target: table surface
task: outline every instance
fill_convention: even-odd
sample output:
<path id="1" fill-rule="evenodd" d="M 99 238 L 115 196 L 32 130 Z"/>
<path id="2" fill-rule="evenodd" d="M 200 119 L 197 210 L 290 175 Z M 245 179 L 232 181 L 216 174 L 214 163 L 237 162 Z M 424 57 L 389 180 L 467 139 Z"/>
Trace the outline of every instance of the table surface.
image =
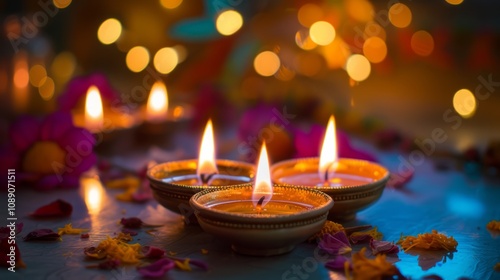
<path id="1" fill-rule="evenodd" d="M 145 245 L 154 245 L 176 253 L 176 257 L 186 257 L 203 260 L 209 264 L 209 271 L 194 270 L 189 272 L 177 270 L 168 271 L 165 279 L 327 279 L 344 279 L 344 275 L 326 270 L 323 265 L 325 259 L 315 253 L 316 244 L 301 243 L 289 254 L 271 257 L 249 257 L 232 252 L 228 243 L 204 232 L 196 225 L 185 225 L 181 217 L 165 209 L 153 200 L 145 204 L 136 204 L 117 201 L 114 197 L 119 191 L 105 189 L 101 205 L 86 205 L 85 189 L 57 191 L 44 193 L 18 187 L 16 193 L 17 212 L 18 222 L 25 222 L 23 231 L 16 239 L 27 267 L 12 273 L 4 269 L 0 270 L 0 279 L 140 279 L 134 267 L 124 267 L 109 271 L 85 268 L 91 263 L 84 259 L 83 248 L 96 245 L 108 235 L 112 236 L 121 230 L 118 220 L 123 217 L 139 216 L 151 222 L 165 224 L 152 235 L 141 229 L 133 241 Z M 417 279 L 425 275 L 437 274 L 446 279 L 456 279 L 460 277 L 468 277 L 474 279 L 500 279 L 500 273 L 493 270 L 494 265 L 500 261 L 500 239 L 492 235 L 485 227 L 490 220 L 500 219 L 500 184 L 478 176 L 470 176 L 452 169 L 441 172 L 435 170 L 432 160 L 426 159 L 424 163 L 415 166 L 415 177 L 403 190 L 386 189 L 377 203 L 358 214 L 357 219 L 346 226 L 370 224 L 377 227 L 384 235 L 384 240 L 397 241 L 401 234 L 414 235 L 435 229 L 455 238 L 458 243 L 457 251 L 450 255 L 438 252 L 408 253 L 399 252 L 396 265 L 404 275 Z M 41 228 L 57 229 L 71 222 L 75 228 L 89 228 L 89 240 L 80 239 L 80 235 L 64 235 L 61 242 L 25 242 L 21 239 L 30 231 Z M 51 202 L 58 198 L 71 202 L 74 208 L 72 216 L 64 219 L 36 220 L 28 218 L 28 214 L 40 206 Z M 402 161 L 397 152 L 378 152 L 367 146 L 377 154 L 380 162 L 391 170 L 397 170 Z M 6 222 L 6 213 L 2 210 L 0 219 Z M 200 249 L 208 249 L 208 254 L 202 254 Z M 294 268 L 302 271 L 295 275 Z"/>

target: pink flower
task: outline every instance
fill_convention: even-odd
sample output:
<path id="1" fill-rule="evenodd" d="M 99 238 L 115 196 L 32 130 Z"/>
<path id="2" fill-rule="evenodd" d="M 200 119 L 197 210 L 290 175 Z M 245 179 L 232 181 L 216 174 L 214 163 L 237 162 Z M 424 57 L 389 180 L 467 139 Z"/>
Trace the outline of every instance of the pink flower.
<path id="1" fill-rule="evenodd" d="M 371 239 L 370 243 L 370 247 L 372 250 L 373 255 L 380 254 L 395 254 L 399 252 L 399 249 L 397 245 L 396 245 L 392 242 L 384 241 L 380 241 L 373 239 Z"/>
<path id="2" fill-rule="evenodd" d="M 149 265 L 140 267 L 137 268 L 138 272 L 144 277 L 163 277 L 166 273 L 167 272 L 175 267 L 175 262 L 169 259 L 163 258 Z"/>
<path id="3" fill-rule="evenodd" d="M 344 254 L 352 251 L 352 249 L 348 239 L 344 231 L 340 231 L 332 235 L 328 233 L 323 236 L 318 245 L 319 248 L 323 250 L 332 255 Z"/>
<path id="4" fill-rule="evenodd" d="M 37 190 L 47 190 L 59 187 L 66 188 L 79 186 L 79 176 L 95 164 L 96 158 L 93 149 L 96 140 L 87 130 L 74 127 L 70 113 L 57 112 L 47 116 L 42 122 L 30 116 L 23 116 L 12 124 L 9 133 L 10 143 L 0 151 L 3 159 L 0 164 L 1 169 L 16 169 L 16 180 L 31 183 Z"/>
<path id="5" fill-rule="evenodd" d="M 116 102 L 116 100 L 120 100 L 118 92 L 111 86 L 105 75 L 98 73 L 90 75 L 76 78 L 69 82 L 64 92 L 60 96 L 58 100 L 60 110 L 70 112 L 83 98 L 87 92 L 89 87 L 93 85 L 97 87 L 103 100 L 106 100 L 110 102 Z"/>

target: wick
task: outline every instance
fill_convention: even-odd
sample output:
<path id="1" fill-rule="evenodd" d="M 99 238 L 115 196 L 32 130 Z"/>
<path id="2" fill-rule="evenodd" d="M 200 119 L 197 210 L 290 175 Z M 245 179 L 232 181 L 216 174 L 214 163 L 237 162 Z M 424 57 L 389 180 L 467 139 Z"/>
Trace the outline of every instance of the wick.
<path id="1" fill-rule="evenodd" d="M 327 184 L 329 179 L 329 170 L 334 163 L 335 162 L 331 162 L 330 165 L 329 163 L 325 171 L 324 178 L 324 184 Z"/>
<path id="2" fill-rule="evenodd" d="M 266 196 L 262 196 L 259 200 L 256 207 L 257 211 L 257 214 L 260 214 L 262 210 L 262 205 L 264 201 L 265 197 Z"/>
<path id="3" fill-rule="evenodd" d="M 213 176 L 217 174 L 217 172 L 213 172 L 215 173 L 205 174 L 200 174 L 200 180 L 203 185 L 208 185 L 208 184 L 213 177 Z"/>

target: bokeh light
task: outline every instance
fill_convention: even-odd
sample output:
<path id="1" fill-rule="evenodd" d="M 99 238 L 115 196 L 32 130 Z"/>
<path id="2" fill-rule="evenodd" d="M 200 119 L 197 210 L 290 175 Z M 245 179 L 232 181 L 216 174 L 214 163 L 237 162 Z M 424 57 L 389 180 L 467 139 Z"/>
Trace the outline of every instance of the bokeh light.
<path id="1" fill-rule="evenodd" d="M 358 21 L 363 22 L 368 22 L 372 20 L 373 20 L 374 15 L 374 11 L 373 6 L 369 1 L 365 0 L 346 0 L 345 3 L 346 10 L 349 15 L 349 16 Z"/>
<path id="2" fill-rule="evenodd" d="M 159 72 L 163 74 L 167 74 L 174 70 L 178 63 L 178 56 L 177 51 L 173 48 L 167 47 L 161 49 L 155 54 L 154 59 L 154 63 L 155 69 Z"/>
<path id="3" fill-rule="evenodd" d="M 73 73 L 75 72 L 76 66 L 76 58 L 72 53 L 68 52 L 60 52 L 54 59 L 50 67 L 51 73 L 55 78 L 65 81 L 72 77 Z"/>
<path id="4" fill-rule="evenodd" d="M 458 5 L 462 3 L 464 1 L 462 0 L 445 0 L 446 2 L 452 5 Z"/>
<path id="5" fill-rule="evenodd" d="M 177 45 L 173 46 L 173 48 L 176 52 L 177 53 L 178 63 L 180 63 L 184 61 L 187 58 L 188 52 L 185 46 L 181 45 Z"/>
<path id="6" fill-rule="evenodd" d="M 67 7 L 71 4 L 72 0 L 53 0 L 53 2 L 54 6 L 60 9 L 66 8 Z"/>
<path id="7" fill-rule="evenodd" d="M 260 53 L 255 57 L 254 62 L 254 67 L 256 72 L 261 75 L 266 77 L 274 75 L 279 69 L 281 64 L 280 60 L 277 54 L 271 51 L 265 51 Z"/>
<path id="8" fill-rule="evenodd" d="M 126 57 L 126 62 L 127 66 L 131 71 L 135 72 L 139 72 L 145 69 L 147 66 L 149 62 L 150 58 L 148 50 L 144 47 L 140 46 L 136 46 L 129 50 Z"/>
<path id="9" fill-rule="evenodd" d="M 283 65 L 281 65 L 281 66 L 275 75 L 277 79 L 284 81 L 288 81 L 292 80 L 295 76 L 295 72 L 291 69 L 290 68 Z"/>
<path id="10" fill-rule="evenodd" d="M 314 23 L 321 20 L 323 17 L 323 11 L 318 5 L 310 3 L 309 3 L 302 6 L 301 7 L 298 12 L 298 17 L 299 23 L 305 27 L 309 27 Z"/>
<path id="11" fill-rule="evenodd" d="M 116 19 L 112 18 L 105 20 L 100 26 L 97 33 L 98 38 L 101 43 L 107 45 L 111 44 L 117 41 L 120 36 L 122 32 L 122 26 L 120 22 Z"/>
<path id="12" fill-rule="evenodd" d="M 319 21 L 312 24 L 309 31 L 310 36 L 313 41 L 314 42 L 319 45 L 325 46 L 331 43 L 335 38 L 336 33 L 334 27 L 329 23 L 325 21 Z"/>
<path id="13" fill-rule="evenodd" d="M 374 21 L 370 21 L 365 25 L 364 34 L 367 37 L 365 38 L 374 37 L 378 37 L 385 41 L 387 36 L 384 28 Z"/>
<path id="14" fill-rule="evenodd" d="M 15 72 L 14 70 L 14 75 L 13 82 L 14 80 L 14 85 L 19 88 L 24 88 L 28 86 L 29 82 L 29 73 L 27 67 L 16 67 Z"/>
<path id="15" fill-rule="evenodd" d="M 39 87 L 47 76 L 47 73 L 45 67 L 41 65 L 37 64 L 35 65 L 34 65 L 30 68 L 29 75 L 30 83 L 35 87 Z"/>
<path id="16" fill-rule="evenodd" d="M 309 35 L 309 31 L 307 30 L 300 30 L 296 32 L 295 41 L 296 43 L 301 49 L 306 50 L 311 50 L 318 46 L 317 45 L 315 42 L 313 42 Z"/>
<path id="17" fill-rule="evenodd" d="M 370 74 L 371 70 L 371 66 L 370 63 L 366 57 L 360 54 L 355 54 L 350 56 L 347 60 L 346 65 L 346 70 L 350 78 L 355 81 L 360 82 L 366 79 L 367 79 Z"/>
<path id="18" fill-rule="evenodd" d="M 55 89 L 55 84 L 52 78 L 48 77 L 45 77 L 42 84 L 40 85 L 38 89 L 39 93 L 42 98 L 43 99 L 47 101 L 51 99 L 53 97 Z"/>
<path id="19" fill-rule="evenodd" d="M 169 9 L 174 9 L 178 7 L 183 1 L 184 0 L 160 0 L 160 3 L 164 8 Z"/>
<path id="20" fill-rule="evenodd" d="M 231 35 L 235 33 L 242 27 L 243 23 L 243 18 L 240 13 L 234 10 L 227 10 L 221 13 L 220 13 L 216 20 L 216 27 L 218 32 L 223 35 L 227 36 Z"/>
<path id="21" fill-rule="evenodd" d="M 421 30 L 414 33 L 411 38 L 411 47 L 413 51 L 417 54 L 422 56 L 426 56 L 430 55 L 433 51 L 434 47 L 434 41 L 432 35 L 426 31 Z"/>
<path id="22" fill-rule="evenodd" d="M 377 37 L 371 37 L 367 39 L 366 39 L 363 45 L 363 53 L 369 61 L 373 63 L 377 63 L 382 62 L 385 58 L 387 54 L 387 47 L 385 43 L 381 38 Z"/>
<path id="23" fill-rule="evenodd" d="M 476 110 L 477 105 L 476 100 L 473 94 L 470 90 L 466 89 L 460 89 L 454 94 L 453 101 L 453 106 L 456 112 L 462 116 L 464 118 L 468 118 L 473 116 Z"/>
<path id="24" fill-rule="evenodd" d="M 406 27 L 411 23 L 412 19 L 412 13 L 408 6 L 404 4 L 400 3 L 395 3 L 397 4 L 392 5 L 389 10 L 389 19 L 392 24 L 396 27 L 400 28 L 404 28 Z"/>
<path id="25" fill-rule="evenodd" d="M 321 52 L 323 55 L 327 63 L 327 66 L 331 69 L 337 69 L 345 67 L 348 58 L 351 54 L 350 48 L 347 43 L 343 41 L 340 37 L 337 37 L 332 43 L 328 45 L 321 48 Z"/>

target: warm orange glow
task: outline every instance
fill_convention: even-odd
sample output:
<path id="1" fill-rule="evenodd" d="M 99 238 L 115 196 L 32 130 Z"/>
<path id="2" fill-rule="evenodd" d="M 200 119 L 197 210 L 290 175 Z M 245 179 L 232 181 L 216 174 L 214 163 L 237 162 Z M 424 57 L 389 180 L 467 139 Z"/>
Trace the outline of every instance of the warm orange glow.
<path id="1" fill-rule="evenodd" d="M 260 153 L 259 159 L 257 165 L 256 177 L 254 186 L 252 194 L 252 200 L 254 207 L 263 207 L 271 200 L 273 193 L 273 188 L 272 188 L 270 172 L 269 161 L 268 155 L 265 142 L 263 142 Z M 263 196 L 264 198 L 259 205 L 258 205 Z"/>
<path id="2" fill-rule="evenodd" d="M 198 163 L 197 174 L 199 179 L 202 184 L 209 184 L 207 176 L 218 173 L 215 158 L 215 149 L 212 122 L 210 119 L 207 123 L 203 136 L 200 149 Z"/>
<path id="3" fill-rule="evenodd" d="M 85 126 L 89 131 L 93 132 L 97 132 L 101 130 L 103 125 L 103 107 L 101 98 L 99 90 L 96 86 L 91 86 L 87 91 L 85 107 Z"/>
<path id="4" fill-rule="evenodd" d="M 446 2 L 452 5 L 458 5 L 462 3 L 464 1 L 462 0 L 445 0 Z"/>
<path id="5" fill-rule="evenodd" d="M 39 64 L 36 64 L 30 68 L 29 74 L 30 82 L 33 86 L 37 87 L 41 86 L 44 82 L 47 76 L 47 73 L 45 67 Z"/>
<path id="6" fill-rule="evenodd" d="M 18 64 L 21 66 L 16 66 L 13 79 L 14 85 L 18 88 L 25 88 L 28 86 L 29 80 L 29 73 L 27 67 L 20 63 Z"/>
<path id="7" fill-rule="evenodd" d="M 159 72 L 163 74 L 167 74 L 174 70 L 177 65 L 179 61 L 178 54 L 176 50 L 173 48 L 168 47 L 160 49 L 156 54 L 155 54 L 153 62 L 154 62 L 155 69 Z"/>
<path id="8" fill-rule="evenodd" d="M 164 8 L 169 9 L 173 9 L 177 8 L 181 3 L 182 5 L 183 0 L 160 0 L 160 3 Z"/>
<path id="9" fill-rule="evenodd" d="M 67 7 L 71 4 L 72 0 L 53 0 L 53 2 L 54 6 L 60 9 L 66 8 Z"/>
<path id="10" fill-rule="evenodd" d="M 389 19 L 392 24 L 396 27 L 400 28 L 404 28 L 406 27 L 411 23 L 412 19 L 412 13 L 408 6 L 404 4 L 400 3 L 395 3 L 397 4 L 392 5 L 389 10 Z"/>
<path id="11" fill-rule="evenodd" d="M 91 177 L 81 178 L 81 183 L 83 187 L 84 193 L 84 198 L 89 214 L 92 215 L 98 214 L 102 208 L 104 192 L 103 187 L 101 183 L 98 178 Z"/>
<path id="12" fill-rule="evenodd" d="M 76 58 L 72 53 L 68 52 L 62 52 L 56 56 L 52 62 L 50 69 L 53 76 L 57 79 L 62 80 L 63 83 L 70 78 L 73 74 L 76 68 Z"/>
<path id="13" fill-rule="evenodd" d="M 231 35 L 235 33 L 242 27 L 243 23 L 243 18 L 240 13 L 234 10 L 227 10 L 219 14 L 216 20 L 216 28 L 219 33 L 225 36 L 227 36 Z"/>
<path id="14" fill-rule="evenodd" d="M 464 118 L 469 118 L 473 116 L 476 110 L 477 104 L 474 94 L 469 90 L 467 89 L 461 89 L 455 93 L 453 99 L 453 106 L 456 112 L 462 116 Z"/>
<path id="15" fill-rule="evenodd" d="M 38 89 L 39 93 L 42 98 L 43 99 L 47 101 L 52 99 L 55 89 L 55 84 L 52 78 L 51 78 L 47 76 L 47 77 L 44 78 L 42 83 L 39 87 Z"/>
<path id="16" fill-rule="evenodd" d="M 115 18 L 111 18 L 106 20 L 100 25 L 98 29 L 97 36 L 99 40 L 102 44 L 108 45 L 113 43 L 117 41 L 120 37 L 122 33 L 122 26 L 120 22 L 116 19 Z"/>
<path id="17" fill-rule="evenodd" d="M 385 41 L 387 36 L 385 31 L 384 28 L 374 21 L 370 21 L 365 25 L 364 34 L 367 37 L 365 38 L 373 37 L 375 36 L 380 38 Z"/>
<path id="18" fill-rule="evenodd" d="M 350 56 L 347 60 L 346 65 L 346 70 L 348 74 L 351 79 L 357 82 L 360 82 L 368 78 L 371 72 L 371 67 L 370 63 L 366 57 L 362 55 L 358 54 L 355 54 Z"/>
<path id="19" fill-rule="evenodd" d="M 150 59 L 149 52 L 145 47 L 140 46 L 136 46 L 129 50 L 129 51 L 126 56 L 126 63 L 128 68 L 133 72 L 139 72 L 145 69 L 146 68 L 148 64 Z"/>
<path id="20" fill-rule="evenodd" d="M 325 46 L 330 44 L 335 39 L 336 33 L 335 29 L 334 28 L 329 22 L 323 21 L 319 21 L 312 24 L 309 31 L 309 36 L 311 37 L 312 41 L 319 45 Z"/>
<path id="21" fill-rule="evenodd" d="M 156 122 L 160 121 L 165 120 L 168 108 L 168 97 L 166 88 L 163 82 L 159 81 L 153 85 L 150 93 L 147 104 L 147 109 L 146 113 L 148 121 Z"/>
<path id="22" fill-rule="evenodd" d="M 351 54 L 350 48 L 347 43 L 343 41 L 340 37 L 337 37 L 332 43 L 325 47 L 321 48 L 321 52 L 323 55 L 327 63 L 327 66 L 331 69 L 336 69 L 344 67 L 348 58 Z"/>
<path id="23" fill-rule="evenodd" d="M 298 14 L 298 19 L 301 25 L 305 27 L 310 27 L 313 23 L 318 21 L 322 19 L 324 15 L 323 14 L 323 10 L 318 5 L 310 3 L 304 5 L 299 9 Z"/>
<path id="24" fill-rule="evenodd" d="M 255 71 L 259 74 L 263 76 L 271 76 L 275 74 L 279 69 L 281 64 L 280 60 L 277 54 L 271 51 L 265 51 L 260 53 L 255 57 L 254 61 L 254 65 Z"/>
<path id="25" fill-rule="evenodd" d="M 309 50 L 314 49 L 317 45 L 317 44 L 313 42 L 309 35 L 309 30 L 300 30 L 296 32 L 295 39 L 297 46 L 298 46 L 304 50 Z"/>
<path id="26" fill-rule="evenodd" d="M 329 120 L 326 130 L 325 135 L 322 146 L 320 157 L 318 173 L 321 179 L 325 179 L 325 175 L 336 163 L 338 159 L 338 154 L 336 136 L 336 131 L 335 120 L 332 114 Z"/>
<path id="27" fill-rule="evenodd" d="M 416 32 L 412 35 L 411 42 L 411 46 L 413 51 L 417 54 L 421 56 L 427 56 L 431 54 L 434 48 L 434 41 L 432 35 L 426 31 L 421 30 Z"/>
<path id="28" fill-rule="evenodd" d="M 364 42 L 363 47 L 363 52 L 366 57 L 369 61 L 373 63 L 377 63 L 382 62 L 385 58 L 387 54 L 387 47 L 385 43 L 381 38 L 375 36 L 369 38 Z"/>
<path id="29" fill-rule="evenodd" d="M 375 13 L 372 5 L 369 1 L 365 0 L 346 0 L 345 3 L 346 9 L 349 16 L 358 21 L 363 22 L 367 22 L 373 19 Z"/>

